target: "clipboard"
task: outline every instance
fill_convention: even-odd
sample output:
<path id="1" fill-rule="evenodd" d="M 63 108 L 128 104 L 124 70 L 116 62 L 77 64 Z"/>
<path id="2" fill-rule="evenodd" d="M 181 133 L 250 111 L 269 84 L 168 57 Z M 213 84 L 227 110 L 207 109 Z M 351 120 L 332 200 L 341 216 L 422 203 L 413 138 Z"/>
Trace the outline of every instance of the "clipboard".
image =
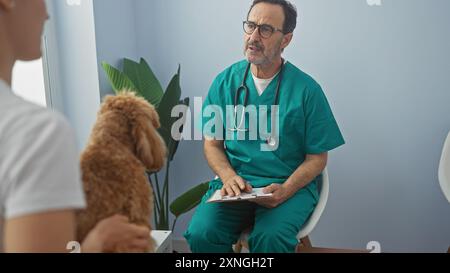
<path id="1" fill-rule="evenodd" d="M 215 191 L 213 195 L 207 200 L 207 203 L 214 203 L 233 202 L 246 201 L 254 199 L 265 198 L 270 197 L 274 194 L 270 193 L 267 194 L 263 192 L 263 188 L 254 188 L 251 193 L 243 193 L 242 192 L 240 196 L 232 196 L 234 197 L 226 196 L 221 196 L 221 191 L 219 190 Z"/>

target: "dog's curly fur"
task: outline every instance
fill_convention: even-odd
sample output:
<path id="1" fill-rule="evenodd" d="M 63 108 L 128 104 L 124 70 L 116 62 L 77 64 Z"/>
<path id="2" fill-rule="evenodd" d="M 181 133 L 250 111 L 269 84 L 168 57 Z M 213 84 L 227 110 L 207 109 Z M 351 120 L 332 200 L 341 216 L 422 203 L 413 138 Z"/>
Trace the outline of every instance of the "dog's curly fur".
<path id="1" fill-rule="evenodd" d="M 150 221 L 153 210 L 153 191 L 145 174 L 146 170 L 159 170 L 164 165 L 167 152 L 165 143 L 155 129 L 160 128 L 159 117 L 153 106 L 143 99 L 130 92 L 124 92 L 119 95 L 106 97 L 97 116 L 97 121 L 91 134 L 89 142 L 81 157 L 82 178 L 87 202 L 87 209 L 77 214 L 77 238 L 81 243 L 88 233 L 100 220 L 116 214 L 121 214 L 127 216 L 131 222 L 151 228 Z M 107 250 L 113 252 L 127 252 L 127 249 L 120 248 Z M 148 251 L 154 251 L 153 241 Z"/>

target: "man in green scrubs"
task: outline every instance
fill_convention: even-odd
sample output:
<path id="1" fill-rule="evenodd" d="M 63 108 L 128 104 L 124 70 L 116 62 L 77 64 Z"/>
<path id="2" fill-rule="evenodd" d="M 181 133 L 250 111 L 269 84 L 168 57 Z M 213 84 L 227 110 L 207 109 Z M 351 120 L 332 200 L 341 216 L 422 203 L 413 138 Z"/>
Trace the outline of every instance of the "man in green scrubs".
<path id="1" fill-rule="evenodd" d="M 319 84 L 291 63 L 283 61 L 281 54 L 290 43 L 296 26 L 297 14 L 295 7 L 285 0 L 255 0 L 244 23 L 245 52 L 246 60 L 237 63 L 228 68 L 215 79 L 206 99 L 204 107 L 215 105 L 225 112 L 227 107 L 233 107 L 236 93 L 244 78 L 247 66 L 251 64 L 245 83 L 248 88 L 248 105 L 257 107 L 274 105 L 278 82 L 280 82 L 278 103 L 279 107 L 279 136 L 277 148 L 272 151 L 263 151 L 260 146 L 267 140 L 240 140 L 227 138 L 231 130 L 226 122 L 221 121 L 222 128 L 216 128 L 213 133 L 221 129 L 224 139 L 208 137 L 204 145 L 206 159 L 218 178 L 210 182 L 210 187 L 196 211 L 188 228 L 184 235 L 194 253 L 212 253 L 232 252 L 232 245 L 236 243 L 242 231 L 248 227 L 253 226 L 248 240 L 250 251 L 254 253 L 294 252 L 298 243 L 296 236 L 314 209 L 318 201 L 318 192 L 316 182 L 327 163 L 328 152 L 345 143 L 326 98 Z M 213 203 L 206 202 L 216 190 L 221 190 L 223 195 L 238 195 L 242 192 L 261 187 L 268 193 L 273 193 L 272 197 L 251 202 Z M 240 93 L 239 97 L 241 105 L 244 96 Z M 236 126 L 240 126 L 238 117 Z M 204 117 L 204 124 L 209 121 Z M 221 118 L 216 115 L 212 118 Z"/>

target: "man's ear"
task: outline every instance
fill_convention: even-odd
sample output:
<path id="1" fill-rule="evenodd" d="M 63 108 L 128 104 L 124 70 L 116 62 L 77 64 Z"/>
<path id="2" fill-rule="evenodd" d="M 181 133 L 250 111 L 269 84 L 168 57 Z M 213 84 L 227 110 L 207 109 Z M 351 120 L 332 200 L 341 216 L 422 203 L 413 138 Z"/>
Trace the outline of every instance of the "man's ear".
<path id="1" fill-rule="evenodd" d="M 282 40 L 281 47 L 282 51 L 283 50 L 288 47 L 288 46 L 292 40 L 293 36 L 293 33 L 289 33 L 285 35 L 284 36 Z"/>
<path id="2" fill-rule="evenodd" d="M 16 4 L 15 0 L 0 0 L 0 11 L 2 11 L 2 10 L 7 12 L 12 10 L 15 6 Z"/>

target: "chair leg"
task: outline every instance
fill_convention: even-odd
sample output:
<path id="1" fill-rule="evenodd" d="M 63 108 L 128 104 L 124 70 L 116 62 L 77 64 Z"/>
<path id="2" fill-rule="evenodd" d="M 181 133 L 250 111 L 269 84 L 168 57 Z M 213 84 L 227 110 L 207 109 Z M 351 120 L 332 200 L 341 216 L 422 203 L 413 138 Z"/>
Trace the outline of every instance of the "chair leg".
<path id="1" fill-rule="evenodd" d="M 241 242 L 242 247 L 248 250 L 250 250 L 248 243 L 248 242 L 249 241 L 245 240 Z"/>
<path id="2" fill-rule="evenodd" d="M 235 244 L 234 249 L 234 253 L 241 253 L 243 245 L 241 240 L 237 240 L 239 241 Z"/>
<path id="3" fill-rule="evenodd" d="M 450 246 L 449 248 L 447 253 L 450 253 Z"/>
<path id="4" fill-rule="evenodd" d="M 296 253 L 310 253 L 307 251 L 311 251 L 312 247 L 311 240 L 310 242 L 309 236 L 302 238 L 298 244 L 296 248 Z"/>
<path id="5" fill-rule="evenodd" d="M 303 247 L 310 248 L 312 247 L 311 240 L 310 242 L 309 236 L 307 236 L 303 238 L 300 241 L 301 245 L 303 245 Z"/>
<path id="6" fill-rule="evenodd" d="M 245 249 L 249 250 L 249 246 L 247 241 L 245 240 L 240 239 L 234 246 L 233 249 L 235 254 L 236 253 L 241 253 L 243 248 L 247 248 Z"/>

